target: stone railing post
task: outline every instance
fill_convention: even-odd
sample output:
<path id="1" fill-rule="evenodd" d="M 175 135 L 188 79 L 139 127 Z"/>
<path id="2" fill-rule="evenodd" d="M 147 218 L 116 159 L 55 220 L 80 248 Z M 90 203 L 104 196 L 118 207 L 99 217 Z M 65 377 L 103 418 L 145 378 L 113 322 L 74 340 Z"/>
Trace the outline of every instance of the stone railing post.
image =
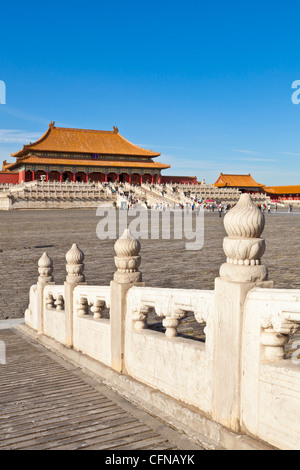
<path id="1" fill-rule="evenodd" d="M 83 273 L 84 269 L 84 263 L 83 265 L 84 255 L 83 253 L 76 244 L 73 244 L 71 248 L 66 255 L 66 262 L 67 260 L 66 269 L 67 273 L 66 280 L 64 283 L 65 309 L 65 344 L 68 348 L 73 346 L 73 292 L 75 287 L 79 284 L 84 283 L 85 277 Z"/>
<path id="2" fill-rule="evenodd" d="M 142 275 L 138 269 L 141 261 L 139 254 L 140 248 L 140 242 L 131 236 L 129 229 L 126 229 L 120 239 L 117 240 L 114 247 L 116 253 L 115 262 L 117 270 L 114 274 L 114 278 L 110 285 L 111 289 L 111 302 L 110 313 L 111 335 L 111 362 L 112 368 L 120 373 L 124 372 L 124 349 L 125 327 L 126 303 L 126 295 L 128 290 L 135 284 L 140 283 L 142 279 Z"/>
<path id="3" fill-rule="evenodd" d="M 47 284 L 53 283 L 53 261 L 45 251 L 42 256 L 38 262 L 38 269 L 39 275 L 37 283 L 37 305 L 38 309 L 37 316 L 38 314 L 37 329 L 38 333 L 41 334 L 43 333 L 44 321 L 44 305 L 43 301 L 44 289 Z"/>
<path id="4" fill-rule="evenodd" d="M 212 416 L 216 421 L 237 432 L 240 430 L 240 393 L 241 371 L 242 327 L 244 304 L 248 292 L 255 286 L 268 287 L 273 287 L 273 282 L 268 282 L 268 272 L 266 267 L 260 263 L 265 250 L 265 240 L 259 237 L 263 231 L 265 222 L 264 215 L 254 203 L 248 194 L 242 194 L 236 206 L 227 213 L 224 219 L 224 224 L 228 237 L 224 238 L 223 248 L 228 260 L 220 267 L 220 276 L 215 281 L 214 349 L 213 396 Z"/>

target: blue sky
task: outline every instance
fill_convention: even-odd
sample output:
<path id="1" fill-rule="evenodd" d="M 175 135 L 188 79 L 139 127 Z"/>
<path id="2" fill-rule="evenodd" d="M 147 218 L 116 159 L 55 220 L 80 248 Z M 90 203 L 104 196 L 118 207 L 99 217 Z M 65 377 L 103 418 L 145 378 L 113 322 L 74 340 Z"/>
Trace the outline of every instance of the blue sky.
<path id="1" fill-rule="evenodd" d="M 122 135 L 139 145 L 162 153 L 158 160 L 173 166 L 164 174 L 196 176 L 211 183 L 216 181 L 219 173 L 251 173 L 258 182 L 271 185 L 300 184 L 300 105 L 292 104 L 292 83 L 300 78 L 299 46 L 300 42 L 300 3 L 295 1 L 190 1 L 162 1 L 62 2 L 6 2 L 1 5 L 0 52 L 0 79 L 6 83 L 6 104 L 0 104 L 0 160 L 14 161 L 9 155 L 30 141 L 34 141 L 46 131 L 51 120 L 58 126 L 111 130 L 115 124 Z"/>

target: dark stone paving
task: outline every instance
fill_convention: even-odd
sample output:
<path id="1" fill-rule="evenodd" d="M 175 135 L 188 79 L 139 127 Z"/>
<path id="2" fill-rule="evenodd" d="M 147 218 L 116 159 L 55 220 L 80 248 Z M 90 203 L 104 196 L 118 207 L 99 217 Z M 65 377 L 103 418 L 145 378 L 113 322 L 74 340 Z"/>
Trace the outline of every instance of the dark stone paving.
<path id="1" fill-rule="evenodd" d="M 54 277 L 57 284 L 63 283 L 66 274 L 65 267 L 65 255 L 73 243 L 77 243 L 85 254 L 85 267 L 86 281 L 92 285 L 108 285 L 115 271 L 114 260 L 114 240 L 98 240 L 96 233 L 96 228 L 100 218 L 96 216 L 96 210 L 11 211 L 0 211 L 0 273 L 1 278 L 0 301 L 0 319 L 22 317 L 27 306 L 30 286 L 36 282 L 38 276 L 37 261 L 45 250 L 54 261 Z M 185 251 L 186 240 L 141 240 L 141 252 L 142 260 L 141 269 L 146 286 L 177 288 L 213 289 L 215 278 L 218 274 L 219 268 L 225 259 L 222 247 L 223 238 L 226 234 L 223 225 L 223 219 L 219 218 L 217 213 L 205 212 L 205 234 L 204 247 L 199 251 Z M 269 267 L 269 278 L 275 281 L 275 287 L 284 288 L 300 288 L 300 212 L 290 213 L 284 212 L 266 214 L 266 225 L 263 236 L 266 240 L 267 249 L 262 261 Z"/>
<path id="2" fill-rule="evenodd" d="M 38 359 L 36 346 L 25 344 L 21 337 L 10 330 L 0 332 L 0 338 L 8 347 L 8 358 L 13 362 L 1 366 L 1 384 L 0 443 L 2 448 L 59 448 L 64 445 L 59 437 L 61 432 L 65 433 L 67 449 L 84 447 L 129 449 L 138 448 L 173 449 L 182 448 L 173 435 L 170 440 L 160 424 L 144 420 L 123 402 L 119 403 L 100 385 L 89 382 L 76 370 L 57 363 L 56 359 L 40 351 Z M 54 261 L 54 277 L 57 284 L 63 283 L 65 276 L 65 255 L 75 241 L 85 254 L 85 271 L 87 284 L 108 285 L 115 271 L 114 260 L 113 240 L 100 241 L 96 234 L 96 227 L 99 220 L 95 210 L 47 211 L 0 211 L 0 319 L 22 317 L 27 306 L 30 286 L 36 282 L 38 276 L 37 261 L 45 250 Z M 222 246 L 223 239 L 226 235 L 223 224 L 217 213 L 205 213 L 205 240 L 203 249 L 199 251 L 185 251 L 186 240 L 142 240 L 142 259 L 141 269 L 146 286 L 179 288 L 212 289 L 221 264 L 225 261 Z M 266 214 L 266 225 L 263 236 L 266 240 L 267 249 L 262 261 L 269 267 L 269 278 L 275 281 L 275 288 L 300 288 L 300 212 Z M 189 315 L 183 322 L 182 336 L 194 329 L 193 319 Z M 86 439 L 83 434 L 96 431 L 93 425 L 97 425 L 95 440 Z M 109 437 L 110 441 L 103 442 L 103 434 L 107 435 L 106 427 L 112 425 Z M 160 323 L 153 317 L 151 326 L 160 330 Z M 197 340 L 204 340 L 202 329 L 196 331 Z M 83 405 L 82 392 L 87 396 L 87 406 Z M 61 399 L 61 409 L 57 410 L 57 398 Z M 46 414 L 38 417 L 39 406 Z M 99 416 L 103 413 L 104 421 L 99 426 Z M 78 406 L 78 414 L 73 416 L 73 411 Z M 29 400 L 23 400 L 27 390 Z M 144 441 L 139 441 L 139 431 Z M 56 415 L 58 422 L 53 421 Z"/>
<path id="3" fill-rule="evenodd" d="M 0 411 L 0 450 L 163 450 L 203 450 L 186 436 L 171 428 L 158 419 L 151 416 L 114 392 L 101 382 L 89 376 L 44 348 L 24 338 L 12 330 L 0 331 L 0 341 L 4 341 L 6 346 L 6 364 L 1 364 Z"/>

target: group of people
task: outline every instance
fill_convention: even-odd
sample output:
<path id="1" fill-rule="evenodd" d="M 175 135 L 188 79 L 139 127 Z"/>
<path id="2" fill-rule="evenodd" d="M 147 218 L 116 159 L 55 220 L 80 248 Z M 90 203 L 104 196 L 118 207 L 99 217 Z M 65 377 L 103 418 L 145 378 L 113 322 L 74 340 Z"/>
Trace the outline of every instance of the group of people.
<path id="1" fill-rule="evenodd" d="M 147 204 L 146 205 L 148 209 L 162 210 L 161 211 L 181 209 L 187 211 L 194 211 L 199 212 L 202 208 L 209 212 L 213 212 L 217 211 L 221 219 L 223 213 L 226 214 L 235 204 L 224 203 L 224 202 L 219 203 L 212 201 L 211 202 L 197 196 L 191 198 L 191 202 L 182 203 L 182 202 L 171 204 L 168 202 L 158 202 L 151 205 Z M 121 190 L 110 183 L 106 183 L 105 186 L 109 186 L 112 193 L 119 191 L 120 195 L 123 195 L 127 200 L 126 209 L 133 208 L 138 202 L 139 204 L 139 199 L 133 195 L 131 191 L 125 193 Z M 270 202 L 266 203 L 258 204 L 258 208 L 264 213 L 267 211 L 270 214 L 272 207 Z M 288 207 L 288 212 L 292 212 L 293 206 L 290 204 Z M 161 196 L 165 196 L 166 192 L 162 187 Z M 273 208 L 274 212 L 277 212 L 278 208 L 276 203 Z"/>
<path id="2" fill-rule="evenodd" d="M 269 213 L 271 212 L 271 208 L 272 208 L 270 203 L 266 204 L 267 203 L 262 203 L 264 204 L 259 204 L 258 207 L 264 214 L 267 211 Z M 276 211 L 277 213 L 278 208 L 277 204 L 275 204 L 273 209 L 275 213 Z"/>
<path id="3" fill-rule="evenodd" d="M 199 212 L 202 208 L 210 212 L 218 211 L 221 218 L 223 211 L 225 215 L 232 207 L 229 203 L 222 203 L 218 204 L 212 203 L 209 204 L 204 201 L 200 201 L 198 202 L 194 201 L 190 203 L 186 202 L 185 204 L 183 203 L 172 204 L 168 203 L 159 203 L 153 204 L 148 208 L 157 210 L 161 210 L 163 211 L 173 209 L 171 210 L 181 209 L 187 212 L 191 211 L 194 212 L 194 211 Z"/>
<path id="4" fill-rule="evenodd" d="M 258 204 L 258 207 L 264 214 L 266 211 L 267 210 L 269 214 L 271 211 L 271 207 L 270 203 L 267 204 L 263 203 L 262 204 Z M 277 209 L 277 204 L 276 206 L 276 211 Z"/>

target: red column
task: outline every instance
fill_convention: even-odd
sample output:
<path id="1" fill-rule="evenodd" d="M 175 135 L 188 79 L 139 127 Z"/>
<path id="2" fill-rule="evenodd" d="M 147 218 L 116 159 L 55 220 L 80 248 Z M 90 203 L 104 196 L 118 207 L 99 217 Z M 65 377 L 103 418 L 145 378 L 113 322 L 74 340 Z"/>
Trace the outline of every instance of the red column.
<path id="1" fill-rule="evenodd" d="M 129 174 L 129 180 L 128 181 L 130 185 L 131 183 L 131 174 Z"/>
<path id="2" fill-rule="evenodd" d="M 19 172 L 18 182 L 21 183 L 21 181 L 25 182 L 25 170 L 23 170 Z"/>
<path id="3" fill-rule="evenodd" d="M 108 177 L 106 172 L 105 175 L 104 182 L 107 182 L 108 181 Z"/>
<path id="4" fill-rule="evenodd" d="M 77 181 L 76 180 L 76 175 L 77 174 L 73 173 L 72 178 L 73 182 Z"/>
<path id="5" fill-rule="evenodd" d="M 119 173 L 118 175 L 117 173 L 117 181 L 119 184 L 120 177 Z"/>
<path id="6" fill-rule="evenodd" d="M 152 175 L 151 182 L 153 185 L 154 183 L 154 175 Z"/>
<path id="7" fill-rule="evenodd" d="M 159 184 L 161 184 L 161 174 L 159 174 Z"/>
<path id="8" fill-rule="evenodd" d="M 142 185 L 143 181 L 143 177 L 141 174 L 140 179 L 140 185 Z"/>
<path id="9" fill-rule="evenodd" d="M 35 177 L 35 171 L 32 171 L 32 181 L 34 181 Z"/>
<path id="10" fill-rule="evenodd" d="M 88 173 L 86 173 L 85 178 L 85 182 L 88 183 L 89 176 Z"/>
<path id="11" fill-rule="evenodd" d="M 61 171 L 60 173 L 60 177 L 59 181 L 62 182 L 63 180 L 63 175 Z"/>
<path id="12" fill-rule="evenodd" d="M 50 181 L 49 180 L 49 174 L 50 173 L 46 172 L 46 182 Z"/>

